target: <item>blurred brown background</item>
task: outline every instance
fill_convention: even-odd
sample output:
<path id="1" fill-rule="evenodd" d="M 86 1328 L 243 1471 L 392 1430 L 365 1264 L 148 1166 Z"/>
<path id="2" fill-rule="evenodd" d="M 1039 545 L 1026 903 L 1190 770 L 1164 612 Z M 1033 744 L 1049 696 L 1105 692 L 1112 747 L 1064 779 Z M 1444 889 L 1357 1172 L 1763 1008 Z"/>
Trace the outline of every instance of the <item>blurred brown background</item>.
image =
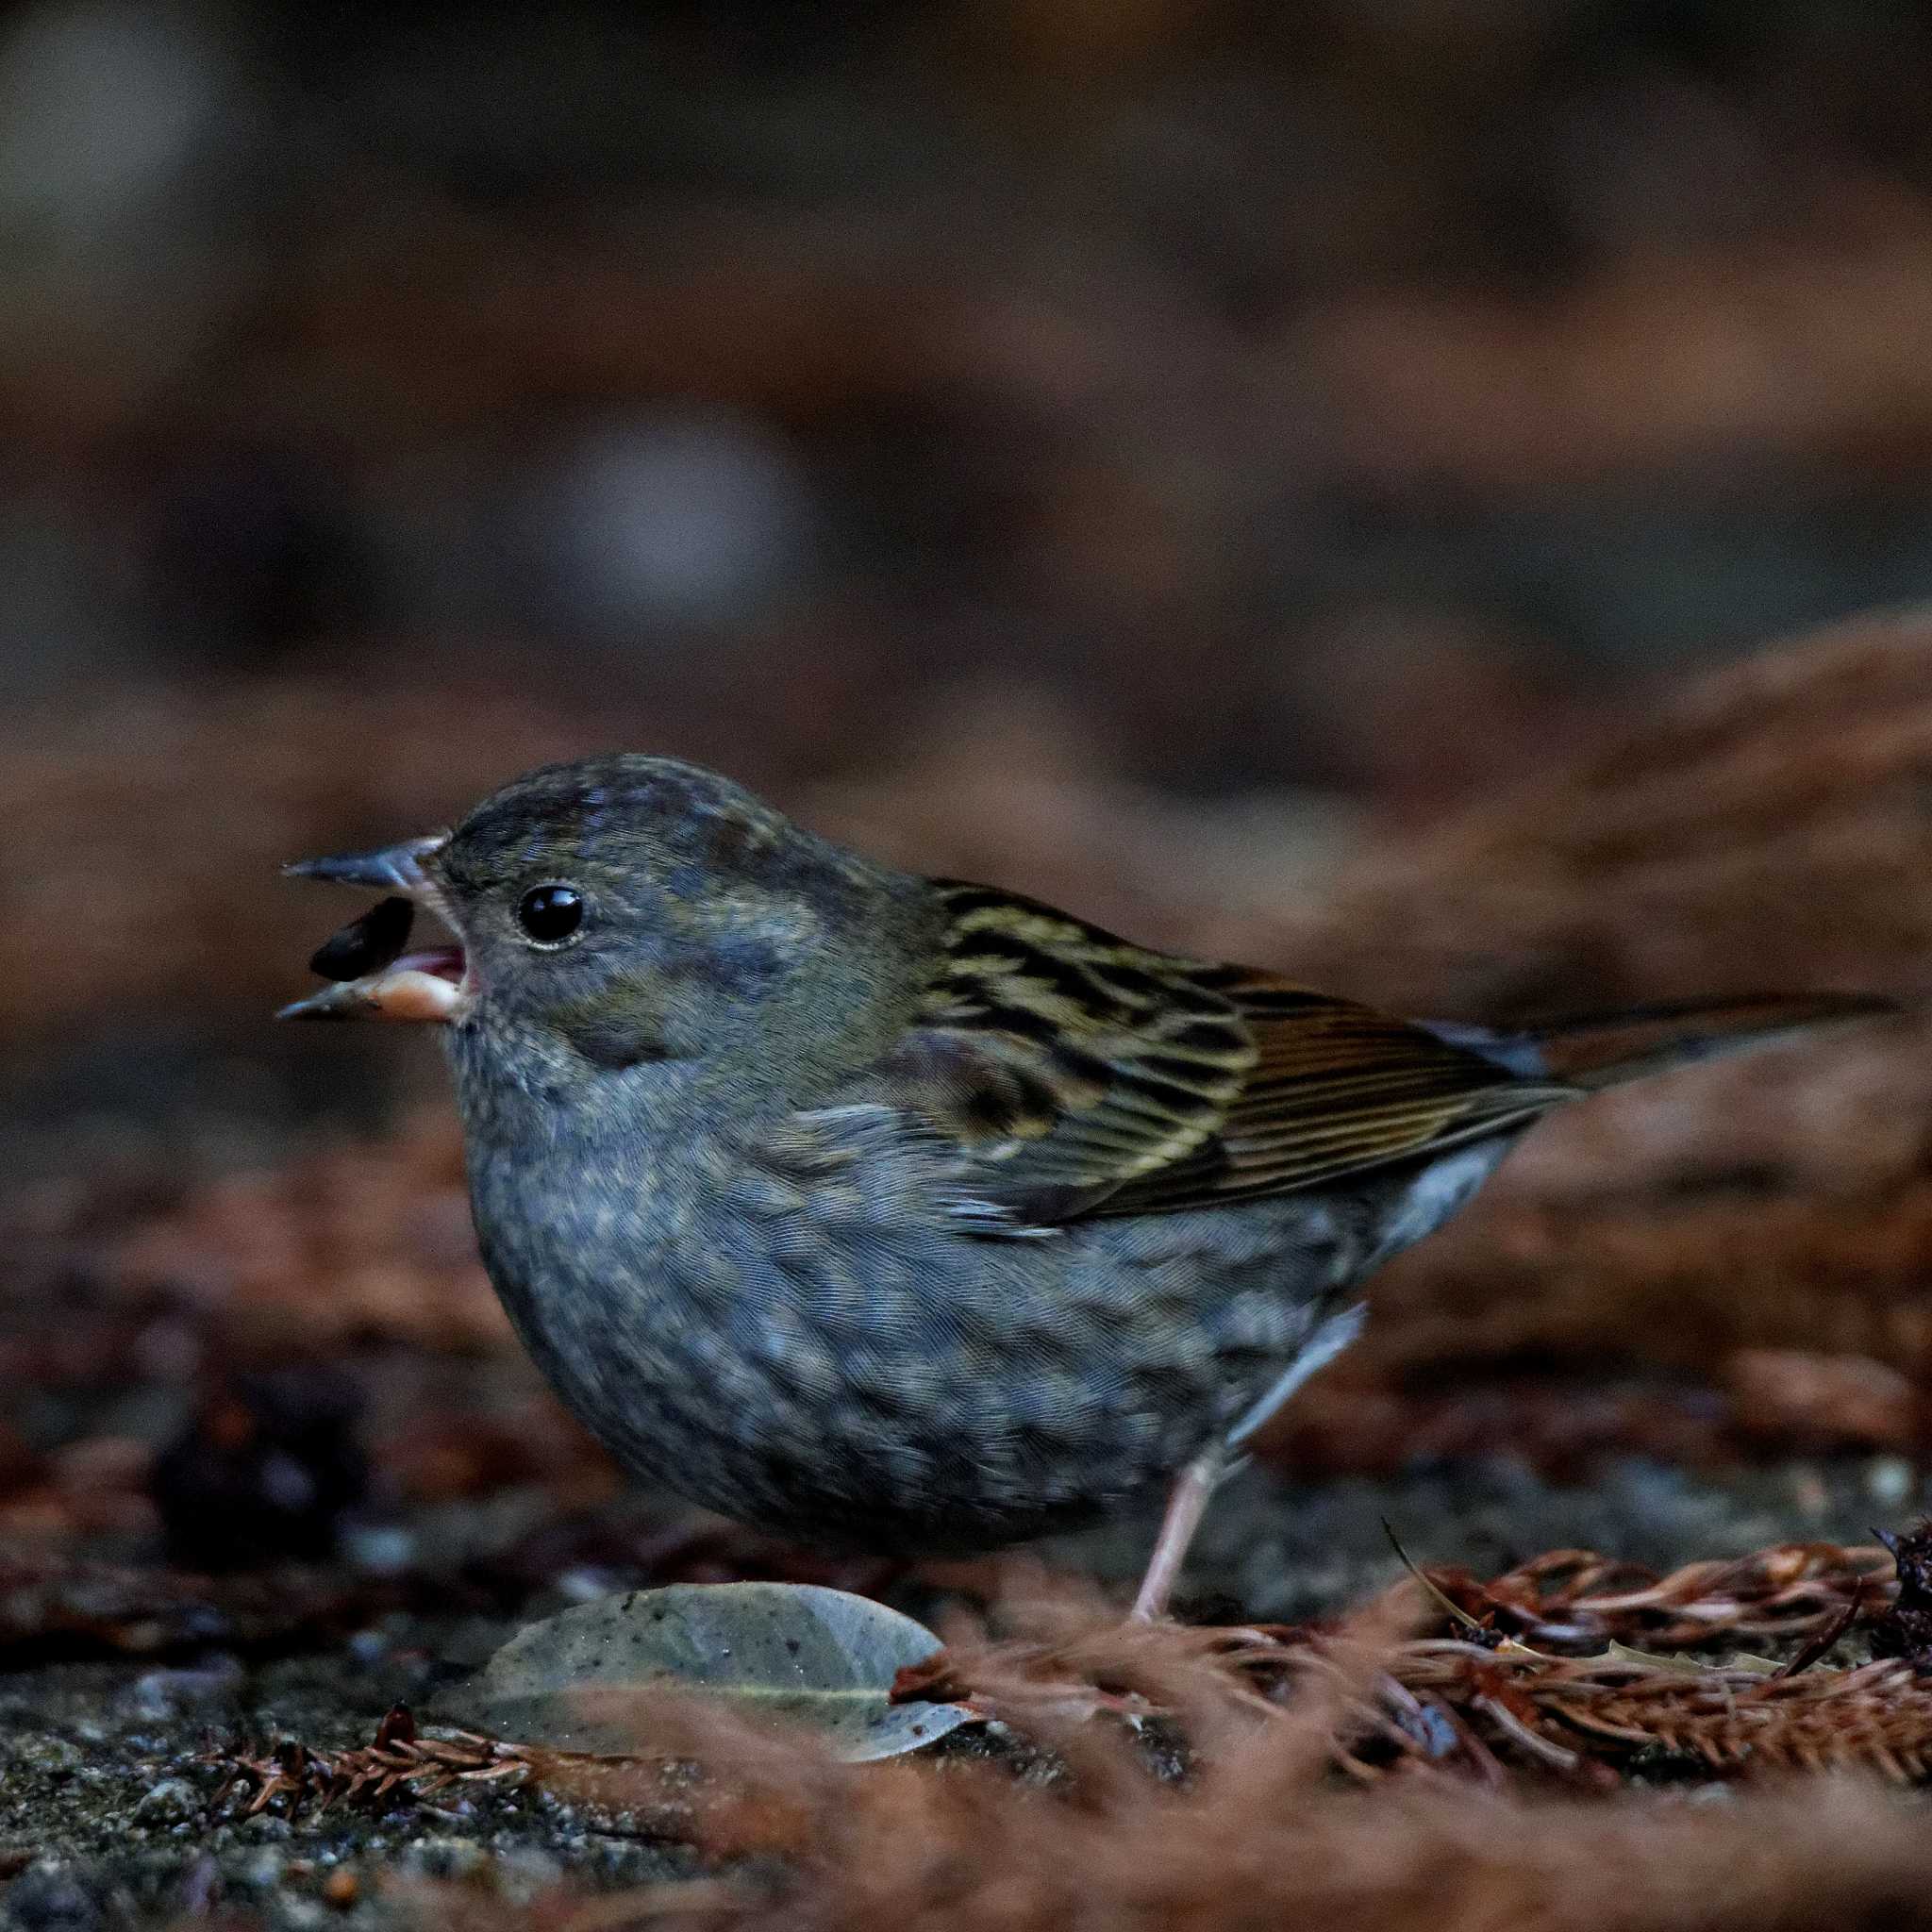
<path id="1" fill-rule="evenodd" d="M 828 827 L 912 863 L 1004 878 L 1146 938 L 1243 954 L 1419 1010 L 1474 1017 L 1782 983 L 1921 987 L 1932 642 L 1909 622 L 1757 662 L 1771 640 L 1932 588 L 1932 23 L 1913 5 L 1547 0 L 987 0 L 966 5 L 254 8 L 76 2 L 8 8 L 0 35 L 0 1506 L 16 1530 L 152 1533 L 152 1453 L 194 1417 L 220 1438 L 232 1363 L 379 1343 L 484 1351 L 531 1401 L 470 1259 L 434 1048 L 386 1029 L 275 1030 L 265 1019 L 343 907 L 275 876 L 285 857 L 428 827 L 538 758 L 617 744 L 714 761 Z M 1555 1129 L 1493 1210 L 1390 1287 L 1380 1341 L 1358 1369 L 1398 1405 L 1465 1357 L 1490 1371 L 1713 1375 L 1734 1407 L 1602 1419 L 1607 1441 L 1705 1449 L 1742 1416 L 1770 1440 L 1799 1410 L 1831 1441 L 1917 1455 L 1932 1325 L 1924 1041 L 1893 1032 Z M 406 1493 L 497 1480 L 375 1427 L 379 1464 Z M 1303 1440 L 1309 1466 L 1398 1460 L 1423 1417 L 1397 1407 L 1369 1444 Z M 1795 1395 L 1776 1351 L 1812 1351 L 1854 1381 Z M 434 1374 L 385 1359 L 391 1427 Z M 506 1469 L 560 1425 L 522 1422 Z"/>
<path id="2" fill-rule="evenodd" d="M 108 676 L 231 679 L 293 663 L 403 675 L 427 659 L 791 785 L 934 749 L 995 706 L 1074 761 L 1185 792 L 1306 786 L 1427 812 L 1657 676 L 1826 616 L 1924 591 L 1932 541 L 1924 482 L 1932 392 L 1923 347 L 1932 314 L 1932 27 L 1912 5 L 1347 0 L 1289 8 L 1188 0 L 985 0 L 980 4 L 474 8 L 148 7 L 94 1 L 8 8 L 0 51 L 0 394 L 7 408 L 5 684 L 19 724 Z"/>
<path id="3" fill-rule="evenodd" d="M 219 966 L 256 958 L 248 989 L 294 962 L 267 858 L 450 810 L 529 757 L 613 741 L 699 756 L 910 856 L 1013 875 L 1115 918 L 1176 901 L 1280 906 L 1370 818 L 1420 823 L 1641 710 L 1657 681 L 1833 614 L 1920 595 L 1932 577 L 1932 26 L 1914 6 L 1359 0 L 1286 8 L 1185 0 L 991 0 L 971 6 L 757 6 L 236 8 L 86 3 L 8 8 L 0 41 L 0 577 L 8 814 L 0 924 L 33 937 L 8 1021 L 105 1024 L 90 987 L 220 995 Z M 1145 836 L 1118 838 L 1123 790 L 1144 806 Z"/>

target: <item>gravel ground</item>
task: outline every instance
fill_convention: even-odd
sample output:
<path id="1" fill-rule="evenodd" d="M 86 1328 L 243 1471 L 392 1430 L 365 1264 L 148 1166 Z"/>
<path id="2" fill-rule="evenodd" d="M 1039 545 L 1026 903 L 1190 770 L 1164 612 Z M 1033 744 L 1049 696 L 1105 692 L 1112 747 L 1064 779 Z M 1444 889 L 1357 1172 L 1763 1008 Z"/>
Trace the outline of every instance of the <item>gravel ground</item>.
<path id="1" fill-rule="evenodd" d="M 157 1924 L 226 1902 L 276 1926 L 388 1926 L 409 1922 L 411 1879 L 453 1876 L 496 1896 L 524 1897 L 560 1878 L 611 1887 L 689 1873 L 692 1857 L 625 1822 L 498 1786 L 293 1818 L 220 1816 L 212 1807 L 222 1774 L 201 1759 L 213 1740 L 296 1739 L 325 1750 L 368 1742 L 381 1715 L 399 1699 L 420 1708 L 513 1624 L 401 1612 L 323 1650 L 255 1659 L 218 1650 L 156 1660 L 49 1662 L 0 1677 L 0 1924 L 42 1929 Z M 1465 1562 L 1487 1574 L 1549 1547 L 1584 1544 L 1661 1567 L 1789 1539 L 1864 1540 L 1871 1522 L 1902 1519 L 1921 1500 L 1919 1481 L 1895 1461 L 1785 1464 L 1713 1479 L 1635 1460 L 1608 1466 L 1589 1489 L 1558 1489 L 1507 1464 L 1456 1466 L 1387 1483 L 1351 1480 L 1301 1489 L 1249 1472 L 1219 1500 L 1189 1581 L 1188 1607 L 1195 1615 L 1294 1618 L 1335 1609 L 1370 1592 L 1396 1572 L 1382 1524 L 1387 1518 L 1419 1561 Z M 1052 1548 L 1052 1559 L 1124 1581 L 1144 1550 L 1145 1524 L 1124 1524 Z M 902 1590 L 906 1607 L 931 1611 L 932 1599 Z"/>

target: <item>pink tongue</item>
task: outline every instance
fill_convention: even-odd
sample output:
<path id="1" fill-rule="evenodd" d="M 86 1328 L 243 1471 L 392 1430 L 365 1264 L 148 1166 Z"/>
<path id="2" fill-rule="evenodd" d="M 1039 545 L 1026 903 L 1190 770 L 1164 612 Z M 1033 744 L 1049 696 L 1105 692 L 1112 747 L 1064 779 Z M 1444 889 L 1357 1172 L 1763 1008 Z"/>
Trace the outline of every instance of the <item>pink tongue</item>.
<path id="1" fill-rule="evenodd" d="M 454 984 L 461 982 L 464 971 L 464 956 L 459 948 L 447 947 L 406 953 L 398 958 L 376 977 L 385 977 L 392 974 L 409 972 L 442 977 Z"/>

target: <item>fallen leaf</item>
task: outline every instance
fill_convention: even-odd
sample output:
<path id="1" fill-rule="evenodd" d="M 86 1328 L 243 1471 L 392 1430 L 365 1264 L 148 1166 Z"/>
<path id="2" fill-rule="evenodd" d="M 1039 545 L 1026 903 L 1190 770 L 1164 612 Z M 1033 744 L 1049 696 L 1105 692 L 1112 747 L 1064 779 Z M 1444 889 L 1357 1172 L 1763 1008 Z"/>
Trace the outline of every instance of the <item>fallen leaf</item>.
<path id="1" fill-rule="evenodd" d="M 846 1762 L 883 1757 L 924 1747 L 974 1716 L 957 1704 L 891 1700 L 894 1679 L 903 1668 L 923 1663 L 941 1649 L 940 1640 L 921 1624 L 862 1596 L 809 1584 L 737 1583 L 718 1585 L 680 1584 L 612 1595 L 531 1624 L 504 1645 L 473 1679 L 445 1695 L 444 1712 L 506 1739 L 582 1752 L 638 1749 L 638 1724 L 590 1692 L 675 1687 L 730 1699 L 739 1714 L 756 1723 L 810 1727 Z"/>

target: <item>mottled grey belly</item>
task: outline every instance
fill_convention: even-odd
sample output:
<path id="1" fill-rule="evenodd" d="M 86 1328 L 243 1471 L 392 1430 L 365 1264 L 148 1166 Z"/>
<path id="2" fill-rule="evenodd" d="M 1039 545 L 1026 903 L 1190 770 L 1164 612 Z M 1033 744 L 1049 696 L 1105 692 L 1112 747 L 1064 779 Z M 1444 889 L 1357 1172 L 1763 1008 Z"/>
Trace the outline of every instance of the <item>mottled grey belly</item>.
<path id="1" fill-rule="evenodd" d="M 1245 1415 L 1374 1268 L 1455 1213 L 1499 1160 L 1507 1143 L 1483 1143 L 1411 1172 L 1226 1208 L 1081 1223 L 1025 1241 L 918 1228 L 803 1229 L 692 1212 L 644 1242 L 600 1204 L 541 1187 L 542 1218 L 502 1212 L 508 1174 L 475 1188 L 485 1261 L 523 1341 L 566 1403 L 627 1467 L 724 1514 L 803 1538 L 898 1554 L 996 1546 L 1075 1524 L 1157 1488 Z"/>

